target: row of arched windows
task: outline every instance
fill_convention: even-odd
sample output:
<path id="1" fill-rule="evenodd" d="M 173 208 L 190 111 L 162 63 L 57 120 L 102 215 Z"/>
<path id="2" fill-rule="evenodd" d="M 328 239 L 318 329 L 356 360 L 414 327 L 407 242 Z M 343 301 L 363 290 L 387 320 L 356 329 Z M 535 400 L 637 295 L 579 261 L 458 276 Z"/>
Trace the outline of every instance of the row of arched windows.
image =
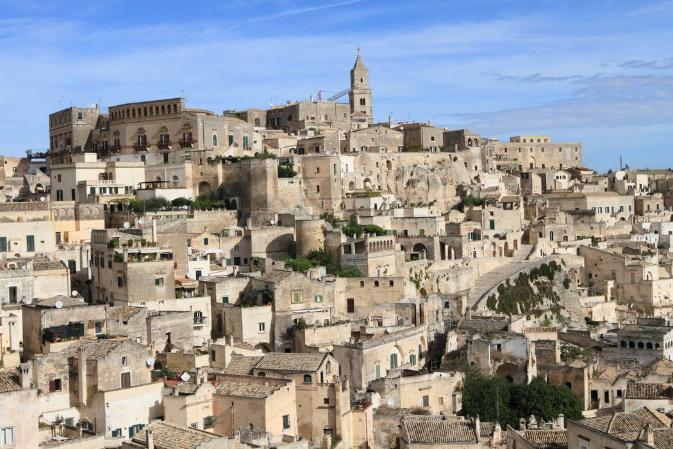
<path id="1" fill-rule="evenodd" d="M 650 349 L 648 350 L 656 349 L 660 349 L 660 344 L 656 343 L 654 344 L 650 342 L 645 342 L 647 343 L 639 342 L 621 340 L 620 345 L 623 349 L 627 347 L 633 349 L 637 348 L 638 349 Z M 666 344 L 670 347 L 670 343 L 670 342 Z"/>

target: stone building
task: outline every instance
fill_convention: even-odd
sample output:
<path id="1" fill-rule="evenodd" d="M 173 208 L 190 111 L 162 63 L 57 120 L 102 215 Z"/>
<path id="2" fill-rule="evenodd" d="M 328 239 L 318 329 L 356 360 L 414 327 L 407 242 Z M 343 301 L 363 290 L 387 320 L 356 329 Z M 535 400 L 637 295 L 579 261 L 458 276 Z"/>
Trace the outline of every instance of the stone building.
<path id="1" fill-rule="evenodd" d="M 242 428 L 266 433 L 271 441 L 281 441 L 285 438 L 295 439 L 298 435 L 297 420 L 297 407 L 295 387 L 295 382 L 289 379 L 267 378 L 256 376 L 237 376 L 229 375 L 218 383 L 214 396 L 213 409 L 215 423 L 214 430 L 217 434 L 224 435 L 231 438 Z"/>
<path id="2" fill-rule="evenodd" d="M 434 127 L 428 123 L 405 123 L 395 126 L 394 129 L 403 133 L 403 143 L 404 151 L 414 152 L 423 151 L 436 152 L 443 151 L 445 147 L 444 140 L 444 134 L 447 129 Z"/>
<path id="3" fill-rule="evenodd" d="M 553 142 L 551 136 L 516 136 L 510 138 L 509 142 L 502 142 L 495 140 L 489 140 L 482 143 L 484 152 L 491 168 L 503 171 L 522 171 L 527 169 L 548 168 L 561 170 L 582 165 L 582 145 L 578 143 L 565 143 Z"/>
<path id="4" fill-rule="evenodd" d="M 359 152 L 376 153 L 380 152 L 385 153 L 401 152 L 404 148 L 404 133 L 388 126 L 380 125 L 375 125 L 367 128 L 352 130 L 346 133 L 345 139 L 340 142 L 340 149 L 341 153 L 355 153 Z"/>
<path id="5" fill-rule="evenodd" d="M 92 235 L 92 250 L 93 298 L 95 302 L 122 305 L 145 302 L 156 301 L 160 299 L 175 298 L 175 280 L 173 256 L 172 250 L 155 246 L 155 242 L 148 242 L 138 235 L 118 230 L 109 229 L 107 230 L 93 230 Z"/>
<path id="6" fill-rule="evenodd" d="M 93 132 L 100 124 L 98 123 L 106 118 L 101 115 L 98 105 L 94 105 L 90 107 L 72 107 L 56 112 L 49 114 L 49 152 L 56 153 L 72 148 L 79 148 L 82 150 L 92 150 L 94 145 L 93 136 Z"/>
<path id="7" fill-rule="evenodd" d="M 162 414 L 162 384 L 151 381 L 150 371 L 154 362 L 149 352 L 143 345 L 124 339 L 83 339 L 57 353 L 36 356 L 32 360 L 21 365 L 21 384 L 38 389 L 39 411 L 45 422 L 54 422 L 61 419 L 71 423 L 77 418 L 83 429 L 103 435 L 108 439 L 133 437 L 138 431 Z"/>
<path id="8" fill-rule="evenodd" d="M 419 325 L 385 334 L 371 335 L 362 335 L 357 339 L 347 343 L 333 345 L 333 353 L 341 368 L 341 374 L 349 377 L 352 390 L 365 389 L 371 381 L 387 376 L 389 372 L 395 372 L 401 369 L 418 369 L 423 366 L 426 360 L 428 344 L 427 326 Z"/>
<path id="9" fill-rule="evenodd" d="M 15 374 L 10 371 L 0 371 L 0 447 L 14 448 L 37 448 L 39 443 L 38 420 L 40 415 L 36 390 L 29 385 L 23 385 Z"/>
<path id="10" fill-rule="evenodd" d="M 641 449 L 650 448 L 669 447 L 668 443 L 673 436 L 673 431 L 670 427 L 672 419 L 661 413 L 646 407 L 629 413 L 619 412 L 609 415 L 575 421 L 567 421 L 567 433 L 568 449 L 601 449 L 608 447 L 619 449 L 628 449 L 637 448 Z"/>

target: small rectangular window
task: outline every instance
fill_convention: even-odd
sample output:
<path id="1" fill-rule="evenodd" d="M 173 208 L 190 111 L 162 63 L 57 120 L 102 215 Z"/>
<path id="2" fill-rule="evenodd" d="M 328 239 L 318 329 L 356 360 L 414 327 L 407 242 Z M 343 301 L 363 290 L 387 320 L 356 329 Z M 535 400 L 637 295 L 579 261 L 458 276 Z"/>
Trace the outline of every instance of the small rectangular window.
<path id="1" fill-rule="evenodd" d="M 288 415 L 284 415 L 282 416 L 283 430 L 291 429 L 290 428 L 290 416 Z"/>
<path id="2" fill-rule="evenodd" d="M 30 252 L 34 252 L 35 250 L 35 239 L 33 235 L 27 235 L 26 238 L 27 251 Z"/>
<path id="3" fill-rule="evenodd" d="M 222 297 L 222 303 L 225 304 L 229 304 L 229 297 L 226 295 Z"/>
<path id="4" fill-rule="evenodd" d="M 164 279 L 161 277 L 157 277 L 159 278 L 155 278 L 154 282 L 156 287 L 163 287 L 164 285 Z"/>
<path id="5" fill-rule="evenodd" d="M 60 379 L 54 379 L 50 381 L 49 382 L 49 391 L 52 392 L 58 392 L 62 391 L 62 380 Z"/>
<path id="6" fill-rule="evenodd" d="M 258 325 L 258 329 L 260 332 L 264 332 L 265 330 L 265 323 L 263 322 L 259 322 Z"/>

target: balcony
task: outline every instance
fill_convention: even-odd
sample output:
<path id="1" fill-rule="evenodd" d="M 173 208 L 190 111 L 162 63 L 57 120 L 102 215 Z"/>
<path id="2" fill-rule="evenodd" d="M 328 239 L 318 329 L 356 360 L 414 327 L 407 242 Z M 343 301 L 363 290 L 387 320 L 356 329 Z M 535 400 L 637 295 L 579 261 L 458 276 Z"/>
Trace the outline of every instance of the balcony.
<path id="1" fill-rule="evenodd" d="M 181 139 L 179 142 L 181 148 L 193 148 L 193 146 L 197 142 L 191 139 Z"/>
<path id="2" fill-rule="evenodd" d="M 157 145 L 159 149 L 170 150 L 171 148 L 171 141 L 169 140 L 158 141 Z"/>
<path id="3" fill-rule="evenodd" d="M 200 327 L 208 325 L 208 319 L 209 318 L 201 316 L 203 317 L 195 317 L 193 318 L 193 322 L 194 326 L 196 326 Z"/>
<path id="4" fill-rule="evenodd" d="M 148 147 L 149 146 L 145 143 L 138 143 L 134 144 L 134 149 L 137 151 L 147 151 Z"/>
<path id="5" fill-rule="evenodd" d="M 113 145 L 109 146 L 109 151 L 112 153 L 116 153 L 121 151 L 121 146 L 119 145 Z"/>

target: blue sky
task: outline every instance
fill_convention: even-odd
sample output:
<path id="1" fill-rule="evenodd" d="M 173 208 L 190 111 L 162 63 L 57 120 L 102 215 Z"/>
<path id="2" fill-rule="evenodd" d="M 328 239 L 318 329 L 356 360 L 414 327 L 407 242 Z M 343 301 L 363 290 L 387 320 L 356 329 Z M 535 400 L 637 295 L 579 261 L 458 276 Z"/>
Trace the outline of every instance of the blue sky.
<path id="1" fill-rule="evenodd" d="M 10 1 L 0 0 L 0 154 L 23 154 L 26 148 L 46 148 L 48 140 L 47 114 L 68 106 L 98 102 L 105 107 L 123 102 L 185 95 L 190 106 L 207 108 L 217 112 L 231 108 L 260 107 L 308 97 L 319 90 L 338 91 L 348 87 L 348 74 L 358 44 L 369 69 L 374 95 L 374 111 L 378 120 L 420 120 L 451 128 L 469 128 L 485 136 L 501 138 L 519 134 L 551 134 L 555 140 L 584 142 L 586 165 L 603 170 L 617 166 L 620 153 L 632 167 L 673 167 L 673 0 L 596 1 L 500 0 L 438 1 L 348 0 L 304 1 L 236 0 L 222 1 Z"/>

